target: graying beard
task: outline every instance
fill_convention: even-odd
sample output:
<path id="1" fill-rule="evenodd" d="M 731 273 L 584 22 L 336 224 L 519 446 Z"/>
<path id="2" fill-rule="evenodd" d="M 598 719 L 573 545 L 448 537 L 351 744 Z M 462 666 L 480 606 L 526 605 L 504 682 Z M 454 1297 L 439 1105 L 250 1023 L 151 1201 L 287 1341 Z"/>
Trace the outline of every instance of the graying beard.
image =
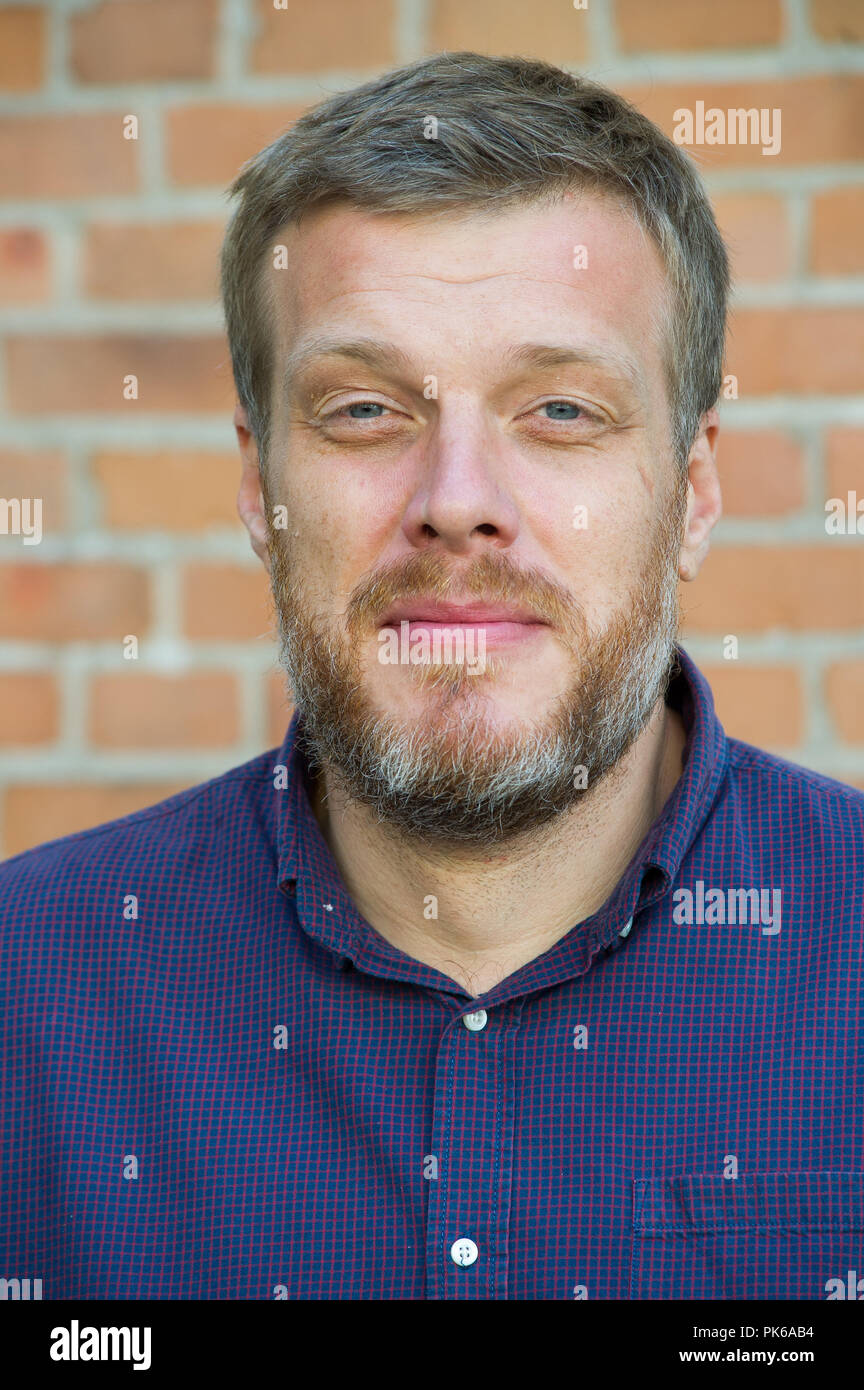
<path id="1" fill-rule="evenodd" d="M 534 729 L 516 749 L 495 736 L 479 740 L 473 728 L 446 764 L 436 740 L 416 729 L 408 730 L 385 718 L 370 715 L 350 734 L 342 718 L 321 722 L 314 665 L 291 640 L 289 627 L 280 619 L 282 638 L 280 658 L 288 674 L 301 718 L 298 739 L 311 762 L 336 774 L 348 796 L 372 808 L 394 829 L 429 842 L 484 846 L 530 832 L 590 794 L 638 738 L 667 686 L 678 628 L 677 597 L 674 580 L 664 587 L 659 620 L 647 643 L 621 651 L 612 683 L 596 691 L 590 709 L 583 709 L 577 696 L 570 709 L 561 706 L 544 728 Z M 331 643 L 327 651 L 332 672 L 338 671 L 338 660 Z M 586 769 L 587 786 L 577 785 L 577 769 Z M 467 724 L 470 705 L 457 721 Z M 345 691 L 342 708 L 346 708 L 352 692 Z M 585 682 L 593 682 L 589 668 Z"/>

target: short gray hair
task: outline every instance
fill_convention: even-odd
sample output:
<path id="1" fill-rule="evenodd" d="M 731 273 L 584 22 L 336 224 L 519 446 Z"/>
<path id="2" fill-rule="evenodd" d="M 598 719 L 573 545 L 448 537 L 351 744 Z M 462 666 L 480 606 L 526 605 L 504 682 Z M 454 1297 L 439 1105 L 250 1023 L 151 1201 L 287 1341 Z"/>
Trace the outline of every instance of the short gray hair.
<path id="1" fill-rule="evenodd" d="M 704 413 L 716 403 L 721 388 L 729 278 L 726 250 L 695 165 L 659 128 L 612 90 L 539 60 L 445 52 L 400 68 L 330 98 L 303 114 L 290 129 L 244 164 L 229 193 L 240 200 L 227 228 L 221 255 L 221 287 L 235 383 L 264 467 L 268 452 L 275 340 L 264 263 L 278 233 L 311 209 L 341 201 L 369 211 L 420 214 L 444 208 L 466 211 L 524 205 L 583 189 L 612 196 L 631 209 L 660 250 L 671 291 L 666 316 L 666 375 L 674 455 L 684 464 Z M 436 120 L 435 138 L 427 138 L 430 117 Z"/>

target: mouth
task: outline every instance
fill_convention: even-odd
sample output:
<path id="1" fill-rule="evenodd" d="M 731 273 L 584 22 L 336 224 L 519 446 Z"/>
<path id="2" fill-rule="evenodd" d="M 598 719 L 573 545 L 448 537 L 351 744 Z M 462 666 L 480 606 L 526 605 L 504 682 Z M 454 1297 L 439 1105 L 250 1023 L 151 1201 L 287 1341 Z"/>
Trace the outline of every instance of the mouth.
<path id="1" fill-rule="evenodd" d="M 529 610 L 506 605 L 462 604 L 448 603 L 420 598 L 398 602 L 387 609 L 379 623 L 380 628 L 401 628 L 402 624 L 407 624 L 409 637 L 416 631 L 422 630 L 433 633 L 437 630 L 478 634 L 483 632 L 487 646 L 520 642 L 537 635 L 550 627 L 545 621 Z"/>

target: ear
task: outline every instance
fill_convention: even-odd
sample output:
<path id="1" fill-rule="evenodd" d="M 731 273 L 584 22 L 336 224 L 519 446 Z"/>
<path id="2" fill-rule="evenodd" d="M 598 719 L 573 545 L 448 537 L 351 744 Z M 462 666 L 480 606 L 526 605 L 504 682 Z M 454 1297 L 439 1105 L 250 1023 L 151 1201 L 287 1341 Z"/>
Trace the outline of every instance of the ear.
<path id="1" fill-rule="evenodd" d="M 248 427 L 248 418 L 244 407 L 237 403 L 234 413 L 233 420 L 243 465 L 240 486 L 237 498 L 237 507 L 240 517 L 247 529 L 253 549 L 270 573 L 269 537 L 258 457 L 257 444 Z"/>
<path id="2" fill-rule="evenodd" d="M 702 417 L 699 433 L 691 449 L 688 460 L 688 496 L 686 520 L 679 558 L 679 575 L 685 582 L 696 578 L 709 547 L 710 534 L 722 512 L 722 500 L 715 459 L 717 439 L 719 432 L 719 416 L 713 408 Z"/>

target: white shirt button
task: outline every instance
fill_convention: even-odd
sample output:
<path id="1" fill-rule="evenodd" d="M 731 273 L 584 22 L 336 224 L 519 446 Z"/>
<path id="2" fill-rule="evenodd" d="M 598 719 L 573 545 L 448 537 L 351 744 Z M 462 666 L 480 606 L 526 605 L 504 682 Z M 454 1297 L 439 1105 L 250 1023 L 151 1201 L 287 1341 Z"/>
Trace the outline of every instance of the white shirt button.
<path id="1" fill-rule="evenodd" d="M 488 1016 L 485 1010 L 480 1009 L 471 1013 L 463 1015 L 463 1022 L 465 1027 L 470 1031 L 481 1031 L 486 1025 Z"/>
<path id="2" fill-rule="evenodd" d="M 466 1267 L 472 1265 L 478 1257 L 478 1247 L 473 1241 L 467 1238 L 460 1238 L 451 1245 L 450 1255 L 453 1262 L 461 1267 Z"/>
<path id="3" fill-rule="evenodd" d="M 624 928 L 618 935 L 622 938 L 626 938 L 630 931 L 632 927 L 633 923 L 633 917 L 631 917 Z"/>

